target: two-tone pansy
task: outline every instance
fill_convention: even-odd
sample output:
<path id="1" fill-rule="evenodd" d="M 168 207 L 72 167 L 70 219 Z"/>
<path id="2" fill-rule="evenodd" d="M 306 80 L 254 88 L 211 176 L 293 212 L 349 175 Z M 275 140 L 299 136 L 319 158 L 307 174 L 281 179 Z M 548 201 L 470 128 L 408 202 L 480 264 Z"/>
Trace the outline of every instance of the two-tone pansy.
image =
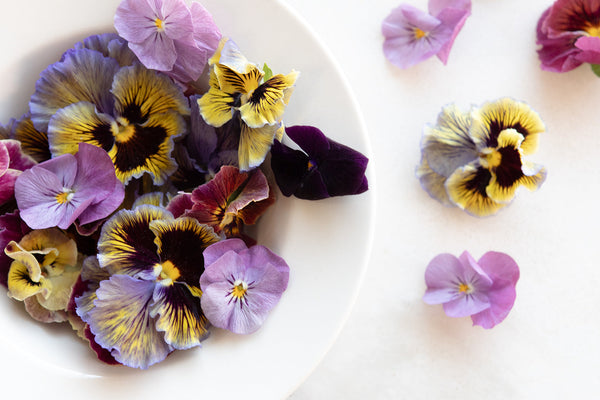
<path id="1" fill-rule="evenodd" d="M 84 143 L 79 143 L 79 150 L 75 155 L 67 154 L 45 161 L 23 172 L 17 179 L 15 185 L 15 195 L 22 219 L 33 229 L 42 229 L 52 227 L 67 229 L 77 220 L 80 225 L 88 224 L 106 218 L 120 206 L 124 198 L 124 188 L 122 183 L 117 179 L 112 161 L 106 152 L 100 148 Z"/>
<path id="2" fill-rule="evenodd" d="M 232 40 L 223 38 L 216 53 L 208 62 L 211 67 L 210 86 L 209 91 L 198 100 L 201 115 L 210 126 L 218 127 L 237 119 L 240 127 L 238 155 L 238 162 L 240 170 L 244 171 L 255 168 L 263 162 L 271 147 L 276 136 L 281 134 L 281 119 L 289 100 L 299 73 L 295 70 L 286 75 L 279 74 L 270 76 L 246 59 Z"/>
<path id="3" fill-rule="evenodd" d="M 541 62 L 541 69 L 556 72 L 567 72 L 585 63 L 600 64 L 600 2 L 596 0 L 557 0 L 549 8 L 544 11 L 537 24 L 537 43 L 541 46 L 538 50 L 538 55 Z"/>
<path id="4" fill-rule="evenodd" d="M 531 190 L 537 189 L 545 180 L 546 170 L 543 166 L 524 160 L 524 156 L 534 153 L 537 148 L 539 136 L 546 128 L 537 113 L 524 103 L 507 98 L 503 98 L 472 109 L 469 113 L 462 112 L 454 105 L 446 106 L 440 114 L 436 125 L 425 127 L 422 143 L 422 154 L 421 163 L 417 169 L 417 175 L 423 187 L 431 196 L 444 204 L 457 206 L 475 216 L 487 216 L 495 213 L 512 201 L 518 187 L 523 186 Z"/>
<path id="5" fill-rule="evenodd" d="M 187 193 L 180 194 L 171 200 L 167 209 L 177 217 L 182 215 L 196 219 L 201 223 L 211 226 L 217 234 L 223 233 L 227 237 L 244 237 L 242 230 L 244 226 L 254 224 L 258 219 L 275 200 L 273 193 L 270 189 L 265 175 L 258 169 L 247 172 L 240 172 L 238 168 L 231 166 L 223 166 L 217 174 L 208 182 L 196 188 L 191 194 Z"/>
<path id="6" fill-rule="evenodd" d="M 66 311 L 71 295 L 72 288 L 79 275 L 81 267 L 77 262 L 78 256 L 76 243 L 57 228 L 51 228 L 42 230 L 34 230 L 23 237 L 18 243 L 14 241 L 9 242 L 5 249 L 5 253 L 14 260 L 11 265 L 8 274 L 8 295 L 13 298 L 24 302 L 27 311 L 34 319 L 44 322 L 61 322 L 66 320 Z"/>
<path id="7" fill-rule="evenodd" d="M 189 115 L 189 107 L 186 99 L 179 88 L 167 76 L 147 69 L 137 62 L 130 66 L 121 67 L 116 59 L 106 57 L 98 51 L 82 47 L 65 53 L 63 60 L 51 65 L 42 73 L 30 102 L 31 118 L 34 128 L 41 132 L 47 132 L 50 152 L 54 157 L 64 154 L 77 152 L 78 144 L 84 142 L 100 147 L 108 153 L 113 161 L 118 178 L 125 184 L 148 173 L 156 184 L 163 184 L 167 177 L 176 170 L 177 166 L 171 155 L 173 138 L 186 133 L 184 117 Z"/>
<path id="8" fill-rule="evenodd" d="M 219 240 L 213 229 L 189 217 L 174 218 L 166 209 L 148 205 L 143 205 L 133 210 L 121 210 L 104 224 L 98 243 L 98 260 L 100 267 L 108 271 L 110 277 L 100 282 L 96 290 L 76 299 L 78 315 L 88 324 L 97 344 L 108 350 L 118 362 L 131 367 L 144 368 L 161 361 L 174 349 L 187 349 L 198 345 L 208 335 L 207 322 L 200 306 L 201 291 L 199 285 L 199 279 L 204 270 L 203 250 Z M 89 296 L 93 296 L 92 307 Z"/>

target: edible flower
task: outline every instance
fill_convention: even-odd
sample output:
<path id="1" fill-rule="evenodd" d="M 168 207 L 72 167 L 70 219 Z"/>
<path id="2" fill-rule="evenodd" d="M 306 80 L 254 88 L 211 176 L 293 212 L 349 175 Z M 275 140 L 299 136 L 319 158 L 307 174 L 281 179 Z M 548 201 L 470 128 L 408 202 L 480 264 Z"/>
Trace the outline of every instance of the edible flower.
<path id="1" fill-rule="evenodd" d="M 329 139 L 318 128 L 311 126 L 292 126 L 286 128 L 285 132 L 288 137 L 299 146 L 301 150 L 293 149 L 278 141 L 274 143 L 272 150 L 271 166 L 277 183 L 285 197 L 293 195 L 299 198 L 314 200 L 337 196 L 360 194 L 368 189 L 368 182 L 365 173 L 368 162 L 368 158 L 354 149 Z"/>
<path id="2" fill-rule="evenodd" d="M 516 294 L 516 284 L 519 278 L 519 268 L 515 261 L 505 253 L 491 251 L 486 253 L 477 262 L 466 250 L 458 258 L 451 254 L 441 254 L 432 259 L 425 270 L 425 280 L 427 287 L 423 300 L 428 304 L 443 304 L 444 312 L 450 317 L 460 317 L 471 316 L 474 325 L 479 325 L 486 329 L 490 329 L 504 320 L 514 305 Z"/>
<path id="3" fill-rule="evenodd" d="M 255 168 L 263 162 L 281 128 L 281 119 L 294 87 L 299 72 L 293 71 L 286 75 L 276 74 L 265 80 L 265 73 L 245 58 L 232 40 L 223 38 L 216 54 L 209 60 L 211 71 L 209 91 L 197 100 L 201 115 L 208 124 L 218 128 L 234 119 L 238 119 L 240 134 L 238 156 L 238 167 L 243 171 Z"/>
<path id="4" fill-rule="evenodd" d="M 220 32 L 209 13 L 199 3 L 194 2 L 189 8 L 183 0 L 123 0 L 117 9 L 114 20 L 115 27 L 120 36 L 128 41 L 129 47 L 147 68 L 165 72 L 183 83 L 197 80 L 205 67 L 208 59 L 215 51 L 221 37 Z"/>
<path id="5" fill-rule="evenodd" d="M 542 46 L 538 49 L 538 55 L 541 62 L 541 69 L 556 72 L 567 72 L 585 63 L 600 64 L 600 22 L 598 18 L 600 11 L 600 2 L 596 0 L 557 0 L 549 8 L 544 11 L 537 24 L 537 43 Z"/>
<path id="6" fill-rule="evenodd" d="M 511 202 L 520 186 L 535 190 L 545 181 L 546 170 L 543 166 L 524 160 L 524 156 L 534 153 L 537 148 L 540 133 L 544 131 L 544 125 L 537 113 L 526 104 L 507 98 L 502 98 L 472 109 L 470 113 L 464 113 L 454 105 L 446 106 L 440 114 L 436 126 L 426 126 L 423 137 L 421 162 L 417 170 L 417 175 L 424 189 L 434 198 L 444 204 L 456 206 L 475 216 L 485 216 L 492 215 Z"/>
<path id="7" fill-rule="evenodd" d="M 142 205 L 133 210 L 121 210 L 104 224 L 98 243 L 98 260 L 100 267 L 108 271 L 110 277 L 100 282 L 96 290 L 76 299 L 78 316 L 88 324 L 97 344 L 108 350 L 117 361 L 127 366 L 146 369 L 151 365 L 161 361 L 174 349 L 185 349 L 197 346 L 208 336 L 208 325 L 200 305 L 201 292 L 199 285 L 200 276 L 204 270 L 203 251 L 219 239 L 211 228 L 187 217 L 175 219 L 172 214 L 162 208 L 148 205 Z M 96 297 L 91 308 L 89 295 Z"/>
<path id="8" fill-rule="evenodd" d="M 287 287 L 289 276 L 289 268 L 285 261 L 265 247 L 258 245 L 247 248 L 244 242 L 239 239 L 227 239 L 208 247 L 204 252 L 205 270 L 200 279 L 200 286 L 203 292 L 202 303 L 202 308 L 210 323 L 219 328 L 226 329 L 238 334 L 248 334 L 254 332 L 262 325 L 268 314 L 276 305 Z"/>
<path id="9" fill-rule="evenodd" d="M 76 155 L 66 154 L 36 165 L 20 175 L 15 184 L 15 195 L 22 219 L 33 229 L 42 229 L 57 226 L 62 229 L 67 229 L 76 220 L 82 225 L 107 217 L 120 206 L 124 198 L 124 188 L 122 183 L 117 179 L 112 161 L 106 152 L 100 148 L 82 142 Z"/>
<path id="10" fill-rule="evenodd" d="M 14 200 L 15 182 L 22 172 L 34 166 L 36 163 L 32 158 L 24 154 L 21 150 L 21 142 L 11 139 L 0 140 L 0 207 Z"/>
<path id="11" fill-rule="evenodd" d="M 424 12 L 409 4 L 402 4 L 393 10 L 384 20 L 382 24 L 382 32 L 385 38 L 383 46 L 383 51 L 388 60 L 398 67 L 403 68 L 408 68 L 435 55 L 445 64 L 455 39 L 471 12 L 471 0 L 428 0 L 428 13 Z"/>
<path id="12" fill-rule="evenodd" d="M 66 311 L 70 298 L 72 288 L 79 275 L 81 267 L 77 262 L 77 248 L 75 242 L 58 229 L 52 228 L 43 230 L 34 230 L 23 237 L 18 243 L 14 241 L 9 242 L 5 249 L 6 254 L 14 260 L 10 267 L 8 275 L 8 295 L 17 300 L 24 301 L 26 310 L 33 318 L 42 322 L 61 322 L 66 320 Z"/>
<path id="13" fill-rule="evenodd" d="M 4 250 L 10 241 L 18 242 L 31 230 L 19 216 L 19 209 L 13 212 L 0 215 L 0 284 L 7 287 L 8 283 L 8 272 L 13 259 L 6 255 Z"/>

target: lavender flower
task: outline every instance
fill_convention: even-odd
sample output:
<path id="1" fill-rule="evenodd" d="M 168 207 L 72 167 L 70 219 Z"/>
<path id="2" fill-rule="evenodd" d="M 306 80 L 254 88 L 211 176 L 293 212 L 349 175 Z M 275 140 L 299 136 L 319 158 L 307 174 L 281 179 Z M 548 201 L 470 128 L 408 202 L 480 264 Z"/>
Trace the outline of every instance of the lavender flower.
<path id="1" fill-rule="evenodd" d="M 445 65 L 455 39 L 471 12 L 471 0 L 429 0 L 429 14 L 407 4 L 403 4 L 392 11 L 382 24 L 382 32 L 385 38 L 383 48 L 385 56 L 395 65 L 401 68 L 408 68 L 436 54 Z"/>
<path id="2" fill-rule="evenodd" d="M 22 219 L 33 229 L 42 229 L 57 226 L 65 230 L 76 220 L 83 225 L 106 217 L 118 208 L 124 197 L 123 184 L 117 179 L 112 161 L 106 152 L 99 147 L 80 142 L 78 154 L 66 154 L 39 164 L 21 174 L 15 184 L 15 195 Z"/>
<path id="3" fill-rule="evenodd" d="M 479 261 L 475 261 L 471 255 L 466 251 L 458 258 L 450 254 L 441 254 L 435 257 L 428 265 L 425 274 L 427 289 L 423 299 L 427 304 L 442 304 L 446 314 L 451 317 L 460 317 L 471 316 L 474 325 L 479 325 L 488 330 L 504 320 L 512 308 L 516 297 L 515 287 L 519 277 L 519 268 L 515 261 L 509 256 L 503 253 L 495 252 L 487 252 Z"/>
<path id="4" fill-rule="evenodd" d="M 203 294 L 201 301 L 202 309 L 207 318 L 214 326 L 232 331 L 239 334 L 248 334 L 254 332 L 262 325 L 268 314 L 275 306 L 287 287 L 289 275 L 289 268 L 285 261 L 263 246 L 254 246 L 248 249 L 241 239 L 228 239 L 209 246 L 204 252 L 205 270 L 200 279 L 200 284 Z"/>

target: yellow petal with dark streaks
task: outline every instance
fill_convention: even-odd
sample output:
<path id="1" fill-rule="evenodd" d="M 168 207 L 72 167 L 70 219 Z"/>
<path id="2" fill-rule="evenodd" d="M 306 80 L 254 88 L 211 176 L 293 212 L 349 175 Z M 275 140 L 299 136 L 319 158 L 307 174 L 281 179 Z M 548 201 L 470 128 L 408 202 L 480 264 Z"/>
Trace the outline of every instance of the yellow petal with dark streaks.
<path id="1" fill-rule="evenodd" d="M 51 287 L 50 282 L 40 275 L 37 280 L 32 279 L 32 275 L 30 271 L 40 267 L 39 265 L 32 255 L 30 258 L 12 262 L 8 274 L 8 295 L 13 298 L 22 301 L 27 298 L 35 295 L 39 293 L 46 297 L 50 293 Z"/>
<path id="2" fill-rule="evenodd" d="M 214 127 L 220 127 L 232 119 L 233 112 L 233 105 L 235 101 L 233 96 L 224 92 L 217 88 L 211 87 L 207 93 L 197 100 L 200 112 L 206 123 Z"/>
<path id="3" fill-rule="evenodd" d="M 216 64 L 214 67 L 214 71 L 218 81 L 219 87 L 223 92 L 231 94 L 238 93 L 246 94 L 250 93 L 259 87 L 261 81 L 264 74 L 258 67 L 252 66 L 247 73 L 240 73 L 225 65 L 221 64 Z"/>
<path id="4" fill-rule="evenodd" d="M 506 203 L 511 201 L 515 197 L 516 191 L 521 185 L 532 191 L 537 190 L 545 180 L 547 173 L 546 169 L 543 167 L 538 165 L 528 164 L 532 166 L 528 169 L 538 171 L 531 175 L 522 174 L 511 186 L 500 185 L 496 174 L 493 174 L 489 184 L 486 190 L 488 196 L 498 203 Z"/>
<path id="5" fill-rule="evenodd" d="M 23 152 L 30 156 L 38 162 L 42 162 L 51 158 L 51 154 L 50 152 L 47 133 L 36 130 L 30 118 L 25 118 L 17 124 L 15 131 L 15 139 L 20 141 Z"/>
<path id="6" fill-rule="evenodd" d="M 240 107 L 240 112 L 242 120 L 251 128 L 258 128 L 267 124 L 270 125 L 277 123 L 282 117 L 291 94 L 293 90 L 293 86 L 298 76 L 298 72 L 294 71 L 285 76 L 280 74 L 274 76 L 254 90 L 245 104 Z"/>
<path id="7" fill-rule="evenodd" d="M 496 202 L 487 195 L 486 190 L 492 178 L 490 172 L 474 163 L 472 163 L 456 170 L 446 181 L 446 189 L 450 200 L 460 208 L 475 216 L 486 216 L 494 214 L 507 204 Z"/>

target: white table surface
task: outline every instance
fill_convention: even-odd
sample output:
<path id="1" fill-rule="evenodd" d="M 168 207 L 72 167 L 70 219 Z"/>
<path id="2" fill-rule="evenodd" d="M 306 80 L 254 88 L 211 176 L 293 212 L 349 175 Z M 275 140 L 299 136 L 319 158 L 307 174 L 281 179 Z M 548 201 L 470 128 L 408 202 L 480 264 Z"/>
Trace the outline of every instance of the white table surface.
<path id="1" fill-rule="evenodd" d="M 377 213 L 374 246 L 364 281 L 349 318 L 335 344 L 309 378 L 289 397 L 293 400 L 324 399 L 472 399 L 597 398 L 600 387 L 599 313 L 600 281 L 598 234 L 598 142 L 600 82 L 586 66 L 562 75 L 541 71 L 535 50 L 535 26 L 540 15 L 553 1 L 549 0 L 473 0 L 472 13 L 455 43 L 446 67 L 435 57 L 405 71 L 394 67 L 382 56 L 381 22 L 400 0 L 364 1 L 283 0 L 302 17 L 328 47 L 346 75 L 364 115 L 372 146 L 371 162 L 376 178 Z M 540 115 L 548 127 L 537 153 L 530 158 L 547 166 L 549 173 L 544 186 L 536 193 L 520 192 L 515 202 L 494 217 L 476 219 L 456 209 L 441 207 L 423 191 L 413 173 L 420 156 L 419 144 L 424 123 L 434 123 L 442 106 L 453 101 L 464 107 L 507 96 L 528 102 Z M 505 321 L 491 330 L 473 327 L 469 318 L 452 319 L 445 316 L 441 306 L 428 306 L 420 300 L 425 288 L 423 274 L 428 261 L 441 251 L 458 254 L 467 249 L 476 259 L 489 249 L 509 253 L 522 267 L 515 306 Z M 411 4 L 426 10 L 426 0 L 407 0 Z"/>

